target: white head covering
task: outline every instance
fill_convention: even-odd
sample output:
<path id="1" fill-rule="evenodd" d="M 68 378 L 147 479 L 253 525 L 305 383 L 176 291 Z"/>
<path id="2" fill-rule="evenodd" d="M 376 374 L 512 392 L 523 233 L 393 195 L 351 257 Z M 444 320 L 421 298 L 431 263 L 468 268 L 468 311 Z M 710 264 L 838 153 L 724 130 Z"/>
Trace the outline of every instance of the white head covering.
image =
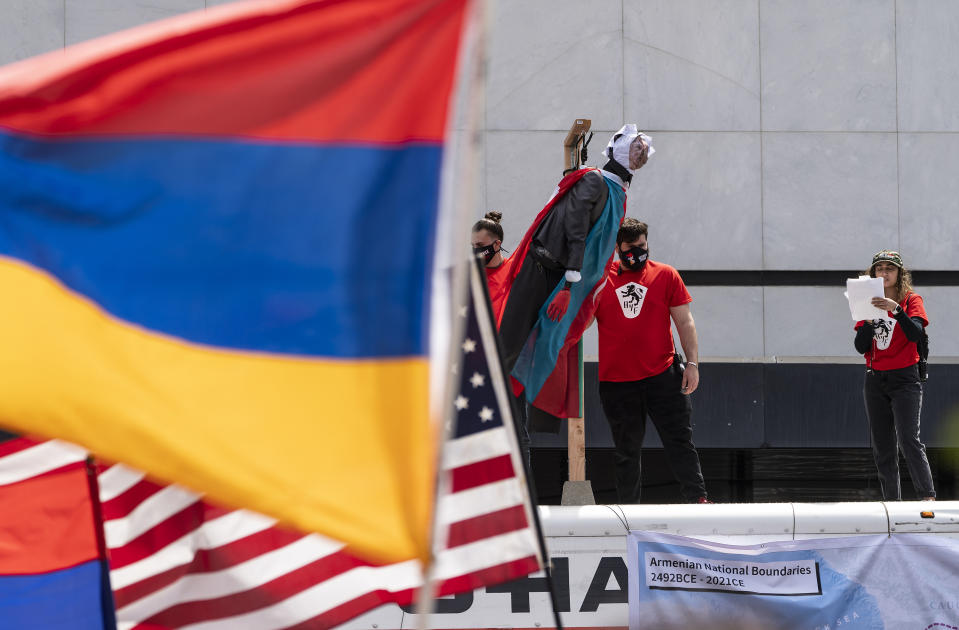
<path id="1" fill-rule="evenodd" d="M 648 147 L 648 157 L 650 157 L 656 152 L 651 143 L 651 138 L 645 134 L 639 132 L 635 124 L 630 123 L 623 126 L 610 140 L 606 148 L 603 153 L 608 159 L 613 159 L 621 165 L 632 172 L 629 168 L 629 148 L 631 144 L 637 136 L 641 137 Z"/>

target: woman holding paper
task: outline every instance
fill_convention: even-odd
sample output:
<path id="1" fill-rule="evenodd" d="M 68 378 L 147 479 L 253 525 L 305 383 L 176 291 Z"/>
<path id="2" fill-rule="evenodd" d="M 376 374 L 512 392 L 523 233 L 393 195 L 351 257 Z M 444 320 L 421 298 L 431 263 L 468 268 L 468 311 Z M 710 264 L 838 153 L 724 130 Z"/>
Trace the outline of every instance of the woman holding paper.
<path id="1" fill-rule="evenodd" d="M 860 321 L 856 324 L 855 348 L 865 356 L 867 368 L 864 387 L 864 398 L 872 439 L 872 447 L 884 500 L 900 500 L 901 496 L 898 460 L 898 450 L 903 451 L 917 496 L 924 500 L 935 500 L 936 495 L 924 444 L 919 440 L 919 421 L 922 399 L 922 386 L 919 376 L 917 343 L 928 321 L 922 298 L 913 291 L 910 272 L 905 268 L 898 252 L 884 250 L 874 254 L 868 276 L 882 278 L 884 297 L 874 297 L 871 302 L 877 309 L 875 319 Z"/>

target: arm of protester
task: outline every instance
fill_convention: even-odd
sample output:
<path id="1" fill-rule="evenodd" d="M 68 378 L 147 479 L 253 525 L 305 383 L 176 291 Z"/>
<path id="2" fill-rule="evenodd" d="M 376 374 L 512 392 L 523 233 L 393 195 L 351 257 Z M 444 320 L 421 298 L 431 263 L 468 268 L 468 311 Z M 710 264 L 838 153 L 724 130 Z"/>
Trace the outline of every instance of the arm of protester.
<path id="1" fill-rule="evenodd" d="M 856 335 L 854 341 L 854 346 L 858 353 L 864 355 L 870 351 L 872 347 L 872 342 L 874 335 L 874 326 L 871 321 L 863 321 L 856 329 Z"/>
<path id="2" fill-rule="evenodd" d="M 920 339 L 924 325 L 923 319 L 916 316 L 912 317 L 908 317 L 904 311 L 895 315 L 896 320 L 908 340 L 912 342 L 916 342 Z"/>
<path id="3" fill-rule="evenodd" d="M 698 349 L 698 339 L 694 321 L 689 303 L 670 307 L 670 314 L 676 327 L 687 363 L 686 369 L 684 371 L 682 385 L 684 393 L 691 394 L 698 388 L 699 382 Z"/>

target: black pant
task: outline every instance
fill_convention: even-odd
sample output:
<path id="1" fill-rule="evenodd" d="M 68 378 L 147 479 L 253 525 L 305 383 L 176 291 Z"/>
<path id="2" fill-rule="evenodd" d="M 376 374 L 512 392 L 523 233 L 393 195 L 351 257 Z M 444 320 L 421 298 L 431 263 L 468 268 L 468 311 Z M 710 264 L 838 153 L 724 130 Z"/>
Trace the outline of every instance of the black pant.
<path id="1" fill-rule="evenodd" d="M 884 500 L 900 500 L 899 449 L 904 454 L 912 481 L 918 498 L 935 497 L 932 477 L 924 445 L 919 438 L 919 425 L 922 400 L 922 386 L 919 380 L 917 365 L 905 368 L 885 371 L 867 370 L 864 385 L 863 395 L 871 432 L 873 452 Z"/>
<path id="2" fill-rule="evenodd" d="M 692 502 L 707 495 L 698 455 L 692 440 L 691 416 L 692 408 L 689 396 L 681 392 L 683 368 L 676 362 L 662 373 L 639 381 L 619 382 L 600 381 L 599 386 L 600 399 L 612 432 L 615 448 L 615 464 L 617 495 L 620 503 L 639 503 L 641 491 L 641 451 L 648 414 L 661 438 L 673 476 L 680 482 L 682 493 L 686 501 Z"/>

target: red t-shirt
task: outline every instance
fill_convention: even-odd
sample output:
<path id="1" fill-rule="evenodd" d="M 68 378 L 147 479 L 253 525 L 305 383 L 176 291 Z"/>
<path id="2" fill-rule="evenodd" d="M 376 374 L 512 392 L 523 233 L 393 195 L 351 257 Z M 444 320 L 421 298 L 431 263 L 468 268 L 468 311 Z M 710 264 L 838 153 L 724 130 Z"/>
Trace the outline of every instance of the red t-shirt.
<path id="1" fill-rule="evenodd" d="M 875 329 L 872 345 L 872 350 L 864 355 L 867 367 L 880 371 L 898 369 L 908 367 L 918 363 L 919 357 L 916 343 L 908 340 L 889 311 L 873 321 Z M 920 317 L 925 325 L 929 324 L 922 297 L 914 293 L 909 293 L 900 304 L 908 317 Z M 854 328 L 859 329 L 865 321 L 859 321 Z"/>
<path id="2" fill-rule="evenodd" d="M 503 262 L 497 267 L 485 267 L 493 314 L 498 327 L 505 305 L 505 301 L 508 293 L 506 283 L 512 263 L 512 257 L 508 258 L 504 258 Z"/>
<path id="3" fill-rule="evenodd" d="M 669 265 L 649 260 L 641 271 L 620 271 L 620 263 L 617 259 L 611 266 L 606 283 L 600 294 L 596 314 L 599 337 L 599 380 L 619 382 L 639 380 L 662 373 L 672 364 L 675 350 L 671 331 L 670 308 L 690 303 L 692 299 L 676 269 Z"/>

